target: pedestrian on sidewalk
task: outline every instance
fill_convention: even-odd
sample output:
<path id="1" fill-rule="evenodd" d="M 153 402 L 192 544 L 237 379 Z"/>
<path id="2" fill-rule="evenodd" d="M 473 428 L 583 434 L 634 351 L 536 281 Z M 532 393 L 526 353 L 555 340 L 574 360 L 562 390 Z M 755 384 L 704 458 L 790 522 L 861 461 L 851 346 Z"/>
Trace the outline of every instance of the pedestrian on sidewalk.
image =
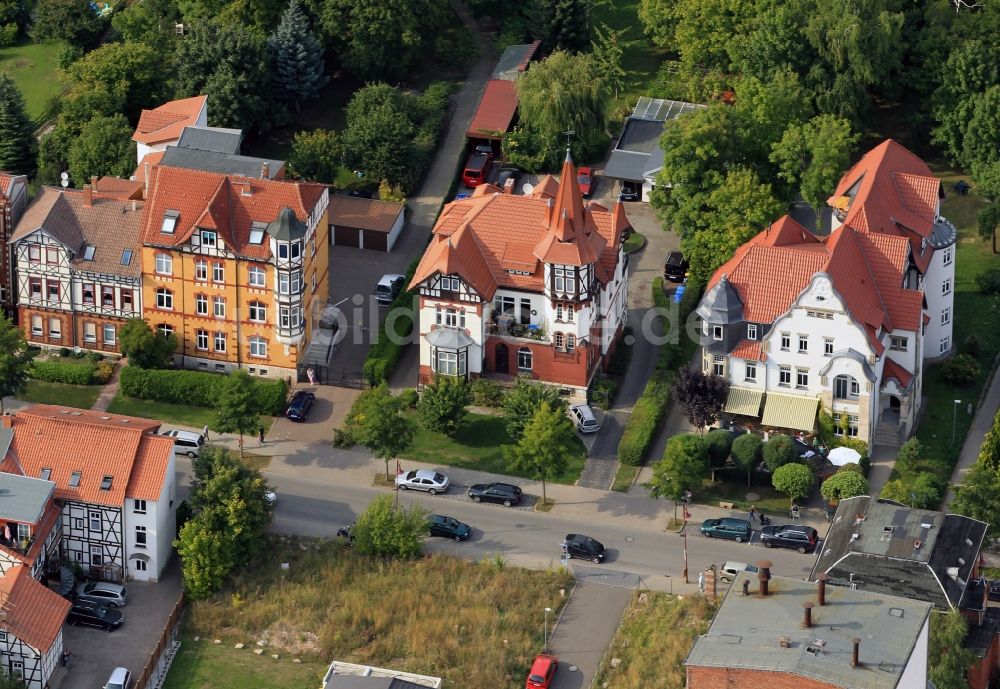
<path id="1" fill-rule="evenodd" d="M 208 439 L 209 441 L 209 428 L 207 424 L 203 426 L 202 435 L 207 443 Z"/>
<path id="2" fill-rule="evenodd" d="M 751 505 L 751 506 L 748 513 L 749 521 L 753 522 L 755 521 L 755 517 L 757 513 L 755 507 L 756 506 Z"/>
<path id="3" fill-rule="evenodd" d="M 705 576 L 703 571 L 699 572 L 698 581 L 699 591 L 703 593 L 705 589 Z"/>
<path id="4" fill-rule="evenodd" d="M 262 447 L 265 442 L 265 430 L 263 426 L 264 425 L 260 425 L 258 430 L 259 442 Z"/>

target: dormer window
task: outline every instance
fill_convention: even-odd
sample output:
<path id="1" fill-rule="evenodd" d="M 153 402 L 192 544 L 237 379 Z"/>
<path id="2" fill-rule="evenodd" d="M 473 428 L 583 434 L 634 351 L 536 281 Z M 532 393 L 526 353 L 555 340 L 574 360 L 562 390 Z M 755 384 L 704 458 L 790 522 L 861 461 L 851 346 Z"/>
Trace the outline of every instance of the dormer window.
<path id="1" fill-rule="evenodd" d="M 261 222 L 254 222 L 251 228 L 249 238 L 249 243 L 252 245 L 260 245 L 263 243 L 264 235 L 268 224 Z"/>
<path id="2" fill-rule="evenodd" d="M 82 476 L 81 471 L 72 471 L 71 475 L 68 483 L 69 487 L 79 487 Z"/>
<path id="3" fill-rule="evenodd" d="M 712 326 L 712 330 L 713 340 L 720 341 L 723 339 L 723 326 L 717 325 Z"/>
<path id="4" fill-rule="evenodd" d="M 96 247 L 91 245 L 87 245 L 84 250 L 83 260 L 88 261 L 92 261 L 94 258 Z"/>
<path id="5" fill-rule="evenodd" d="M 109 475 L 105 475 L 102 479 L 100 489 L 104 491 L 110 491 L 113 481 L 113 477 Z"/>
<path id="6" fill-rule="evenodd" d="M 757 324 L 747 324 L 747 339 L 752 340 L 758 340 L 758 331 Z"/>
<path id="7" fill-rule="evenodd" d="M 40 472 L 40 478 L 43 480 L 49 480 L 51 476 L 51 468 L 43 467 Z"/>
<path id="8" fill-rule="evenodd" d="M 201 238 L 201 244 L 202 246 L 214 248 L 217 244 L 217 233 L 213 231 L 202 230 L 200 234 Z"/>
<path id="9" fill-rule="evenodd" d="M 168 234 L 174 234 L 179 216 L 179 212 L 172 210 L 166 210 L 161 225 L 161 233 Z"/>

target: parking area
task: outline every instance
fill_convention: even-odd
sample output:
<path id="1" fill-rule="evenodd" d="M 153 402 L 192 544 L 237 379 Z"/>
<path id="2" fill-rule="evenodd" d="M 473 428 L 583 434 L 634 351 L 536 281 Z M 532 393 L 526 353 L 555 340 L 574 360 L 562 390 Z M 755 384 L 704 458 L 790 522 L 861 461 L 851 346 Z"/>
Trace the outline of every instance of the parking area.
<path id="1" fill-rule="evenodd" d="M 181 582 L 179 562 L 175 556 L 168 565 L 161 580 L 156 583 L 128 582 L 129 600 L 127 606 L 123 608 L 124 624 L 119 630 L 109 633 L 90 627 L 74 627 L 67 624 L 64 628 L 64 647 L 72 654 L 65 668 L 57 667 L 50 681 L 51 689 L 93 689 L 103 686 L 114 668 L 120 666 L 126 667 L 136 676 L 141 672 L 158 640 L 168 617 L 181 592 Z"/>
<path id="2" fill-rule="evenodd" d="M 306 420 L 302 422 L 295 422 L 280 416 L 267 433 L 267 442 L 289 440 L 308 443 L 315 442 L 331 442 L 333 429 L 341 426 L 355 399 L 361 394 L 361 390 L 327 385 L 306 385 L 297 385 L 295 390 L 306 390 L 314 393 L 316 397 L 314 405 L 310 410 Z M 253 439 L 247 442 L 246 449 L 251 452 L 257 440 Z"/>

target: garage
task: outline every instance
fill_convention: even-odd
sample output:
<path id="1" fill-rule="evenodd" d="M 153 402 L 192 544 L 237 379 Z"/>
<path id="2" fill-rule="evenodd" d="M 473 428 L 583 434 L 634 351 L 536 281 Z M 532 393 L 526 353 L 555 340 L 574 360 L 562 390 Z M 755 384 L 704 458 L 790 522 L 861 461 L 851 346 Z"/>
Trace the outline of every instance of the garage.
<path id="1" fill-rule="evenodd" d="M 335 195 L 330 198 L 329 211 L 329 218 L 331 241 L 336 245 L 383 252 L 391 251 L 402 230 L 404 219 L 405 204 L 341 195 Z"/>

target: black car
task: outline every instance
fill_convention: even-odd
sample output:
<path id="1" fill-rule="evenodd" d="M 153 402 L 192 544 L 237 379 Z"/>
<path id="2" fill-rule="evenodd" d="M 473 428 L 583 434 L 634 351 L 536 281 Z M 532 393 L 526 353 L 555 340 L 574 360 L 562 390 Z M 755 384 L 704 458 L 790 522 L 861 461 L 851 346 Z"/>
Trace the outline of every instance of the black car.
<path id="1" fill-rule="evenodd" d="M 664 279 L 677 283 L 683 282 L 685 278 L 689 265 L 688 261 L 684 257 L 681 251 L 674 250 L 668 253 L 664 266 Z"/>
<path id="2" fill-rule="evenodd" d="M 760 539 L 765 547 L 781 547 L 794 549 L 801 553 L 810 553 L 815 550 L 818 540 L 818 532 L 813 527 L 794 525 L 774 525 L 762 527 Z"/>
<path id="3" fill-rule="evenodd" d="M 286 411 L 285 416 L 292 421 L 305 421 L 309 412 L 315 401 L 315 397 L 314 393 L 305 391 L 297 391 L 294 395 Z"/>
<path id="4" fill-rule="evenodd" d="M 641 200 L 641 185 L 635 182 L 623 181 L 619 196 L 619 201 L 637 201 Z"/>
<path id="5" fill-rule="evenodd" d="M 124 614 L 119 610 L 84 601 L 77 601 L 72 606 L 67 618 L 67 622 L 74 626 L 84 625 L 97 627 L 109 632 L 114 631 L 123 625 Z"/>
<path id="6" fill-rule="evenodd" d="M 509 507 L 520 503 L 523 497 L 521 489 L 517 486 L 498 482 L 499 483 L 481 484 L 476 484 L 470 487 L 468 494 L 471 499 L 476 503 L 483 502 L 491 502 L 500 504 Z"/>
<path id="7" fill-rule="evenodd" d="M 596 564 L 603 561 L 606 553 L 606 549 L 604 545 L 594 539 L 584 535 L 578 534 L 567 534 L 564 542 L 565 552 L 572 558 L 587 559 Z"/>
<path id="8" fill-rule="evenodd" d="M 435 514 L 428 515 L 428 535 L 433 536 L 439 536 L 447 538 L 451 538 L 457 541 L 462 541 L 467 539 L 471 533 L 471 529 L 468 525 L 457 520 L 451 517 Z"/>

